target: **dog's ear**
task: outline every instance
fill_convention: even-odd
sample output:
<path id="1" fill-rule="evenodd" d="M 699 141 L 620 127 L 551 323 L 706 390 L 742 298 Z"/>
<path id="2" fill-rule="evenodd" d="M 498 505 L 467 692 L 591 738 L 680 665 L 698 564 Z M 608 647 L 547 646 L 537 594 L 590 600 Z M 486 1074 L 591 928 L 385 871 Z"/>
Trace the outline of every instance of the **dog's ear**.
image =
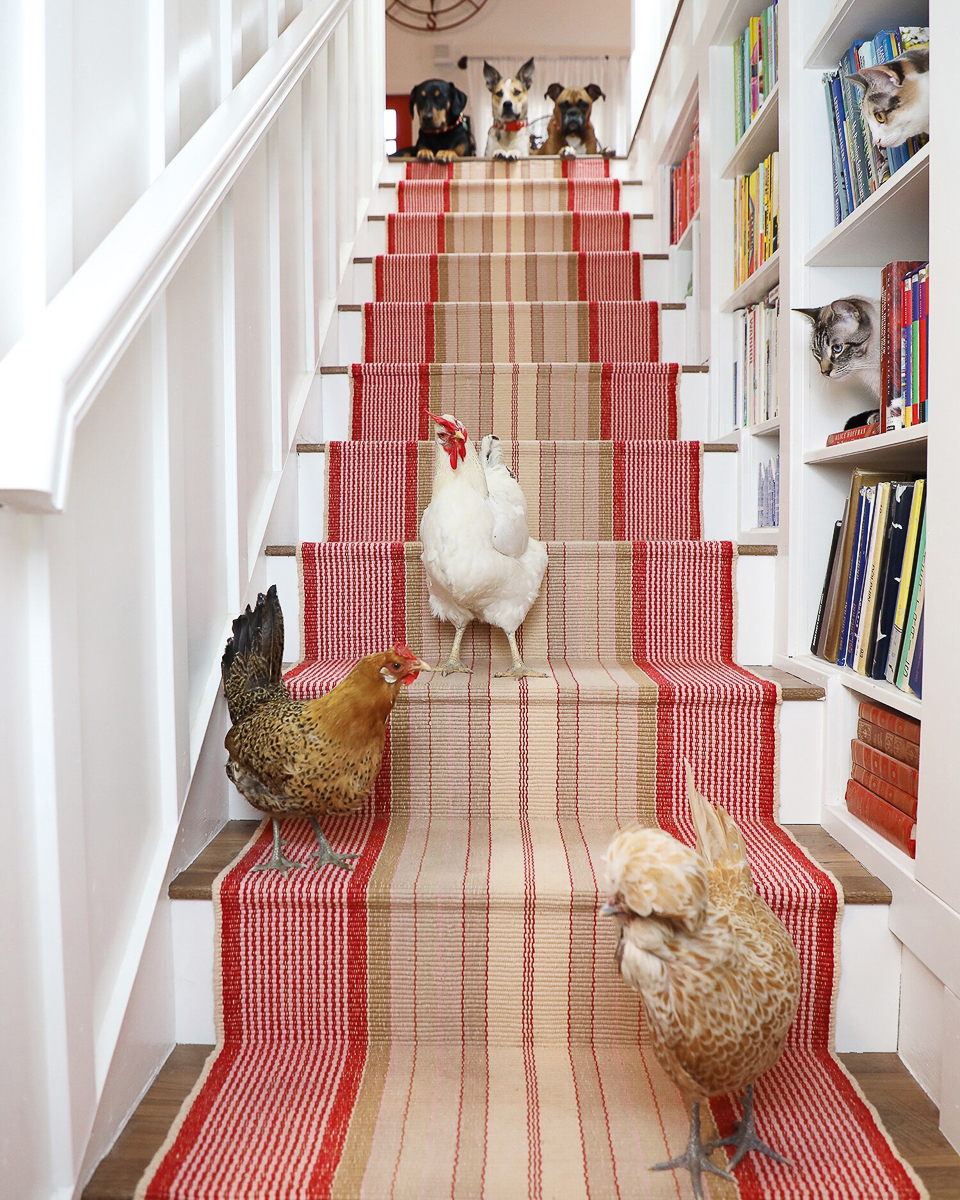
<path id="1" fill-rule="evenodd" d="M 484 60 L 483 69 L 483 73 L 488 90 L 492 92 L 497 85 L 501 81 L 501 76 L 498 70 Z"/>
<path id="2" fill-rule="evenodd" d="M 449 115 L 449 119 L 454 120 L 462 114 L 468 102 L 468 96 L 462 91 L 457 88 L 456 85 L 450 82 L 451 95 L 453 97 Z"/>
<path id="3" fill-rule="evenodd" d="M 415 111 L 415 100 L 420 87 L 420 85 L 416 85 L 410 92 L 409 103 L 409 109 L 411 118 L 413 118 Z"/>
<path id="4" fill-rule="evenodd" d="M 534 71 L 534 58 L 530 57 L 519 69 L 516 76 L 527 91 L 532 86 L 532 82 Z"/>
<path id="5" fill-rule="evenodd" d="M 589 83 L 584 89 L 594 103 L 601 98 L 605 99 L 605 95 L 600 87 L 594 83 Z"/>
<path id="6" fill-rule="evenodd" d="M 555 103 L 564 90 L 564 86 L 557 82 L 555 82 L 550 84 L 544 95 Z"/>

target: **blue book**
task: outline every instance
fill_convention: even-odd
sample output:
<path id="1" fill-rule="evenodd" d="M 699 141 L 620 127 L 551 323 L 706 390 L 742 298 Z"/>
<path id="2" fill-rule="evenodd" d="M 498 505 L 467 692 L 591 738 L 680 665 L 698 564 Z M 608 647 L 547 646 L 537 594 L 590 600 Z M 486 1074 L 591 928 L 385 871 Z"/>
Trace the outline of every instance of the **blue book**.
<path id="1" fill-rule="evenodd" d="M 890 510 L 880 574 L 880 585 L 876 634 L 873 656 L 868 674 L 872 679 L 884 680 L 902 569 L 907 530 L 914 489 L 913 483 L 894 483 L 890 499 Z"/>
<path id="2" fill-rule="evenodd" d="M 855 669 L 857 640 L 860 612 L 863 599 L 865 581 L 869 569 L 868 552 L 877 486 L 872 486 L 865 489 L 864 506 L 859 539 L 857 545 L 856 572 L 851 600 L 845 656 L 840 662 Z M 841 655 L 843 655 L 843 646 L 841 642 Z"/>
<path id="3" fill-rule="evenodd" d="M 922 697 L 923 646 L 925 603 L 921 610 L 917 632 L 916 648 L 908 679 L 909 688 L 918 698 Z"/>
<path id="4" fill-rule="evenodd" d="M 842 167 L 835 123 L 832 93 L 829 78 L 825 74 L 824 79 L 824 89 L 828 110 L 828 127 L 830 131 L 832 162 L 834 206 L 834 221 L 837 226 L 847 215 L 842 177 Z"/>
<path id="5" fill-rule="evenodd" d="M 836 661 L 838 665 L 844 665 L 846 658 L 846 652 L 852 607 L 854 589 L 856 580 L 863 531 L 865 498 L 868 487 L 860 487 L 858 503 L 853 535 L 851 556 L 848 576 L 846 582 L 843 615 L 840 627 L 839 643 Z"/>
<path id="6" fill-rule="evenodd" d="M 835 121 L 843 171 L 843 180 L 848 212 L 852 211 L 855 206 L 852 178 L 845 127 L 846 122 L 842 90 L 837 72 L 831 72 L 829 76 Z"/>

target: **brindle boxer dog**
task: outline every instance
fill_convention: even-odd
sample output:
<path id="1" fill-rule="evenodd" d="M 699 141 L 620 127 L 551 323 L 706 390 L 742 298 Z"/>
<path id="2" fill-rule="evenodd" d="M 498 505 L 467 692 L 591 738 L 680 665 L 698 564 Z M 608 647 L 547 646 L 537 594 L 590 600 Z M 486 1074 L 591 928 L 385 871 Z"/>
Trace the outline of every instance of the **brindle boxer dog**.
<path id="1" fill-rule="evenodd" d="M 584 88 L 565 88 L 559 83 L 551 83 L 544 96 L 554 101 L 555 107 L 548 126 L 548 134 L 544 143 L 535 152 L 541 155 L 559 155 L 563 157 L 601 153 L 590 118 L 593 102 L 605 96 L 600 87 L 592 82 Z"/>

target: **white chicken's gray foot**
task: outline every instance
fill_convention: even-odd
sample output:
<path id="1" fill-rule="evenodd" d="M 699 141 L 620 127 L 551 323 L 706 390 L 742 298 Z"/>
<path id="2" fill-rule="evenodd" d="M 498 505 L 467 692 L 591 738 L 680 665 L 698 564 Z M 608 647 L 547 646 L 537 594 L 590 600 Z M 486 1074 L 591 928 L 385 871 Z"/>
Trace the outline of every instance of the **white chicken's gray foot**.
<path id="1" fill-rule="evenodd" d="M 313 853 L 312 857 L 317 860 L 318 868 L 327 865 L 332 865 L 345 870 L 351 870 L 353 865 L 349 860 L 359 858 L 360 854 L 340 854 L 334 851 L 325 837 L 316 817 L 310 815 L 309 819 L 319 846 L 318 850 Z"/>
<path id="2" fill-rule="evenodd" d="M 278 870 L 285 877 L 290 869 L 305 868 L 305 864 L 288 859 L 283 852 L 283 845 L 280 834 L 280 821 L 276 818 L 272 818 L 273 845 L 271 858 L 266 862 L 255 866 L 252 870 Z"/>
<path id="3" fill-rule="evenodd" d="M 724 1138 L 711 1141 L 706 1148 L 708 1152 L 719 1146 L 735 1146 L 736 1150 L 729 1164 L 731 1169 L 737 1166 L 747 1153 L 754 1151 L 761 1153 L 784 1165 L 792 1165 L 789 1160 L 766 1145 L 757 1135 L 754 1120 L 754 1084 L 749 1084 L 743 1100 L 743 1117 L 737 1124 L 735 1133 Z"/>
<path id="4" fill-rule="evenodd" d="M 651 1165 L 650 1170 L 669 1170 L 684 1168 L 690 1170 L 692 1189 L 697 1200 L 703 1200 L 701 1175 L 704 1170 L 713 1173 L 726 1180 L 735 1181 L 733 1175 L 717 1166 L 709 1159 L 710 1147 L 705 1147 L 701 1140 L 699 1103 L 692 1102 L 690 1108 L 690 1131 L 687 1147 L 684 1154 L 670 1161 Z"/>
<path id="5" fill-rule="evenodd" d="M 444 676 L 454 673 L 473 673 L 471 668 L 463 664 L 459 655 L 460 647 L 466 626 L 456 628 L 455 637 L 448 660 L 438 668 L 440 674 Z"/>
<path id="6" fill-rule="evenodd" d="M 519 653 L 515 633 L 505 631 L 509 644 L 513 661 L 512 667 L 495 673 L 495 678 L 510 677 L 519 679 L 524 677 L 547 678 L 546 673 L 532 670 L 526 668 Z"/>

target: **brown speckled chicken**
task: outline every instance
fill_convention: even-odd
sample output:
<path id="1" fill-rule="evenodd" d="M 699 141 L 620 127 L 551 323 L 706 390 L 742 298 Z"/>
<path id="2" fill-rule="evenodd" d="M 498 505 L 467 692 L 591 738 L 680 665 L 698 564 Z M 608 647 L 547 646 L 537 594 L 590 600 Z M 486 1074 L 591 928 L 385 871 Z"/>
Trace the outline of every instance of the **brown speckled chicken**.
<path id="1" fill-rule="evenodd" d="M 621 927 L 617 956 L 622 976 L 641 996 L 657 1059 L 691 1106 L 690 1137 L 685 1154 L 652 1169 L 689 1168 L 696 1197 L 702 1197 L 701 1173 L 704 1169 L 732 1179 L 707 1157 L 720 1144 L 736 1145 L 731 1167 L 752 1149 L 786 1162 L 756 1137 L 753 1116 L 753 1082 L 778 1061 L 798 1006 L 801 964 L 788 932 L 755 891 L 741 832 L 727 813 L 700 796 L 687 763 L 687 791 L 698 840 L 694 851 L 658 828 L 627 829 L 616 836 L 605 857 L 614 895 L 601 911 L 618 917 Z M 745 1088 L 744 1115 L 734 1136 L 703 1146 L 700 1137 L 700 1102 Z"/>
<path id="2" fill-rule="evenodd" d="M 387 722 L 402 684 L 411 684 L 422 670 L 434 670 L 401 645 L 364 657 L 333 690 L 315 700 L 295 701 L 282 681 L 283 617 L 275 586 L 259 596 L 253 613 L 249 608 L 233 622 L 233 635 L 227 642 L 222 661 L 223 685 L 233 725 L 224 742 L 230 757 L 225 771 L 251 806 L 273 817 L 273 855 L 260 869 L 287 870 L 306 865 L 288 860 L 283 853 L 278 817 L 285 815 L 307 815 L 320 847 L 313 855 L 321 866 L 327 863 L 349 869 L 351 855 L 339 855 L 331 849 L 319 826 L 317 815 L 350 813 L 360 808 L 374 785 L 381 766 Z"/>

